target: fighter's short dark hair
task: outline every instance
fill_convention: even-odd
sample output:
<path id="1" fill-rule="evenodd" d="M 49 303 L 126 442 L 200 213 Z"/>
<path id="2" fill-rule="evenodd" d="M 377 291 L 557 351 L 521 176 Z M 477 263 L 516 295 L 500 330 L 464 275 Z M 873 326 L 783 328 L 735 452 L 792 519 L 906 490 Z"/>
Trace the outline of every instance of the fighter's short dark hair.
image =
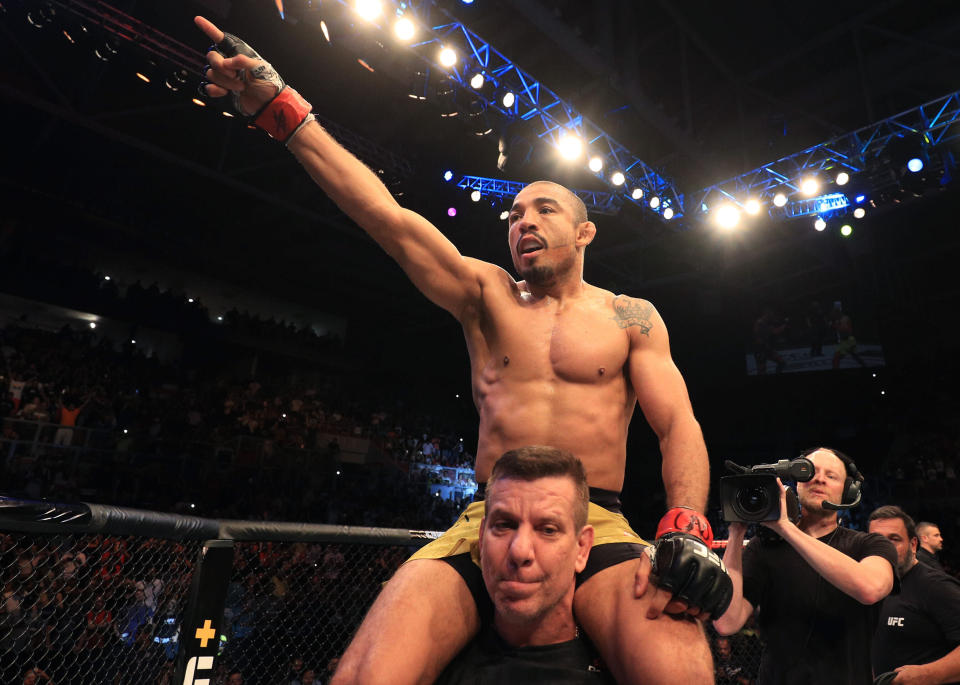
<path id="1" fill-rule="evenodd" d="M 578 530 L 586 526 L 589 501 L 589 488 L 583 463 L 569 451 L 549 446 L 533 445 L 506 451 L 494 465 L 486 487 L 486 500 L 488 501 L 497 481 L 505 478 L 532 481 L 547 477 L 557 476 L 571 478 L 576 488 L 577 498 L 573 518 Z"/>

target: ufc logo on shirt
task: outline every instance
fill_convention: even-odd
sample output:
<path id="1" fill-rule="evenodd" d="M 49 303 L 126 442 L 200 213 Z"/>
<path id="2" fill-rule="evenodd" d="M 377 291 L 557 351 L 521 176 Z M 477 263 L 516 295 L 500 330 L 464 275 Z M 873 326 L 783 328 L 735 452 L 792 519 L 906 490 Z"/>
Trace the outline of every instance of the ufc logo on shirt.
<path id="1" fill-rule="evenodd" d="M 890 616 L 887 621 L 888 626 L 892 626 L 903 627 L 904 623 L 904 617 L 896 617 Z"/>

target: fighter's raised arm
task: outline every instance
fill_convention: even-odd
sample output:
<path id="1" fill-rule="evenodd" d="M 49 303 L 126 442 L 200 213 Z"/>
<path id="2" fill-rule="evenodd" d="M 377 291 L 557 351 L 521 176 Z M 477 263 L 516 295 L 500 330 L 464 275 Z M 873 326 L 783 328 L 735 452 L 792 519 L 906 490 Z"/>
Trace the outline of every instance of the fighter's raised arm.
<path id="1" fill-rule="evenodd" d="M 469 305 L 479 300 L 484 263 L 463 257 L 452 243 L 424 217 L 400 206 L 375 174 L 333 139 L 312 117 L 309 104 L 283 82 L 270 65 L 242 41 L 223 32 L 203 17 L 195 17 L 195 23 L 215 44 L 207 56 L 208 61 L 206 93 L 214 98 L 231 94 L 238 110 L 254 119 L 256 124 L 285 143 L 324 192 L 401 266 L 417 288 L 431 300 L 460 319 Z"/>

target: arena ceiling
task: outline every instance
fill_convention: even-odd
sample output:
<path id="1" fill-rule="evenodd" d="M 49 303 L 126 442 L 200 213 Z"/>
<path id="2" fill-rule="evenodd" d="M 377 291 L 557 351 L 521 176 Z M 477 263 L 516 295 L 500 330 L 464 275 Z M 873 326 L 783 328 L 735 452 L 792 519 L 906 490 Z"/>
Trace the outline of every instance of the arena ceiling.
<path id="1" fill-rule="evenodd" d="M 8 204 L 23 218 L 47 217 L 52 240 L 97 242 L 156 255 L 157 260 L 222 276 L 279 295 L 340 309 L 383 304 L 394 310 L 421 301 L 394 265 L 324 198 L 285 150 L 214 105 L 198 108 L 185 88 L 173 93 L 163 85 L 173 62 L 122 40 L 106 62 L 93 55 L 103 36 L 92 25 L 83 33 L 77 16 L 105 11 L 93 0 L 1 1 L 0 48 L 4 66 L 0 87 L 7 133 L 0 182 Z M 960 4 L 946 0 L 918 4 L 899 0 L 829 3 L 518 0 L 441 0 L 438 4 L 687 192 L 710 184 L 954 91 L 958 88 Z M 407 98 L 412 57 L 362 26 L 347 27 L 337 0 L 285 2 L 286 21 L 267 1 L 200 0 L 172 3 L 115 0 L 110 7 L 177 41 L 198 66 L 207 42 L 192 25 L 193 14 L 203 14 L 252 43 L 313 103 L 317 112 L 381 153 L 409 164 L 410 174 L 384 173 L 404 202 L 431 218 L 466 253 L 509 267 L 499 206 L 474 202 L 440 177 L 444 170 L 522 181 L 550 178 L 580 189 L 604 188 L 587 170 L 559 163 L 553 151 L 537 144 L 525 165 L 515 156 L 505 172 L 497 171 L 497 134 L 477 138 L 463 117 L 442 118 L 435 97 L 421 103 Z M 684 285 L 707 292 L 721 273 L 729 273 L 730 287 L 743 289 L 815 273 L 821 285 L 849 274 L 849 258 L 839 240 L 814 242 L 813 233 L 782 222 L 768 222 L 740 244 L 729 245 L 706 228 L 681 230 L 628 204 L 617 215 L 596 217 L 601 233 L 588 254 L 587 279 L 614 290 L 645 294 Z M 323 40 L 316 21 L 330 18 L 331 42 Z M 31 24 L 27 19 L 53 7 L 54 15 Z M 150 84 L 137 79 L 134 72 L 150 73 Z M 461 210 L 455 219 L 445 215 L 451 205 Z"/>

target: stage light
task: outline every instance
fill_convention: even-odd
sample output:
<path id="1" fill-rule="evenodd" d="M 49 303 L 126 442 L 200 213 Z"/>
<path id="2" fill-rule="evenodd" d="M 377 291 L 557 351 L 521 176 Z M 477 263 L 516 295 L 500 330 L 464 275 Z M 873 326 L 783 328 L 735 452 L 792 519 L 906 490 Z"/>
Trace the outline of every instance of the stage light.
<path id="1" fill-rule="evenodd" d="M 849 237 L 852 233 L 853 229 L 849 224 L 846 224 L 841 227 L 840 231 L 841 235 L 845 237 Z"/>
<path id="2" fill-rule="evenodd" d="M 746 213 L 751 215 L 755 215 L 759 214 L 761 207 L 760 203 L 758 200 L 751 198 L 744 203 L 744 209 Z"/>
<path id="3" fill-rule="evenodd" d="M 773 202 L 776 207 L 781 207 L 785 206 L 787 202 L 787 198 L 785 194 L 781 193 L 776 193 L 774 197 Z"/>
<path id="4" fill-rule="evenodd" d="M 62 32 L 62 34 L 68 42 L 72 44 L 76 44 L 76 42 L 70 34 L 65 28 Z"/>
<path id="5" fill-rule="evenodd" d="M 225 117 L 230 118 L 234 118 L 234 114 L 233 114 L 230 112 L 226 111 L 222 111 L 222 115 Z"/>
<path id="6" fill-rule="evenodd" d="M 198 98 L 192 98 L 191 101 L 194 104 L 201 107 L 205 107 L 206 105 L 207 104 Z"/>
<path id="7" fill-rule="evenodd" d="M 217 321 L 221 322 L 223 321 L 223 317 L 222 315 L 218 315 L 217 317 Z"/>
<path id="8" fill-rule="evenodd" d="M 652 209 L 656 210 L 660 205 L 660 198 L 654 195 L 649 201 L 649 205 Z"/>
<path id="9" fill-rule="evenodd" d="M 131 339 L 130 342 L 130 344 L 134 345 L 136 344 L 136 340 L 135 339 Z"/>
<path id="10" fill-rule="evenodd" d="M 91 329 L 95 329 L 97 326 L 97 324 L 96 323 L 91 321 L 90 323 L 89 321 L 89 326 Z"/>
<path id="11" fill-rule="evenodd" d="M 583 151 L 583 145 L 581 139 L 576 135 L 568 133 L 561 137 L 558 144 L 561 156 L 565 159 L 570 160 L 575 160 L 579 158 Z"/>
<path id="12" fill-rule="evenodd" d="M 855 218 L 860 219 L 864 217 L 865 216 L 865 212 L 864 208 L 860 207 L 859 207 L 854 210 L 853 215 Z"/>
<path id="13" fill-rule="evenodd" d="M 192 303 L 194 302 L 194 298 L 189 298 L 187 299 L 188 303 Z"/>
<path id="14" fill-rule="evenodd" d="M 411 40 L 415 34 L 415 27 L 413 22 L 407 17 L 399 17 L 394 25 L 394 32 L 396 37 L 400 40 L 405 42 Z"/>
<path id="15" fill-rule="evenodd" d="M 669 220 L 673 218 L 674 214 L 674 210 L 670 207 L 666 207 L 663 211 L 663 216 L 665 220 Z"/>
<path id="16" fill-rule="evenodd" d="M 449 207 L 447 211 L 447 215 L 450 217 L 455 217 L 457 214 L 457 209 L 453 207 Z"/>
<path id="17" fill-rule="evenodd" d="M 641 199 L 643 196 L 643 190 L 639 188 L 634 188 L 631 194 L 632 199 L 637 200 Z"/>
<path id="18" fill-rule="evenodd" d="M 485 79 L 482 73 L 477 73 L 471 78 L 470 83 L 471 87 L 477 90 L 481 89 L 484 85 Z"/>
<path id="19" fill-rule="evenodd" d="M 330 43 L 331 41 L 329 31 L 327 26 L 324 20 L 321 20 L 319 25 L 322 33 L 327 42 Z"/>
<path id="20" fill-rule="evenodd" d="M 470 197 L 472 201 L 477 202 L 481 199 L 481 193 L 479 190 L 475 190 L 471 192 Z"/>
<path id="21" fill-rule="evenodd" d="M 453 170 L 448 170 L 444 172 L 443 177 L 444 181 L 448 182 L 452 180 L 454 175 L 452 171 Z"/>
<path id="22" fill-rule="evenodd" d="M 598 156 L 594 156 L 589 160 L 588 165 L 589 169 L 594 172 L 597 173 L 601 171 L 603 167 L 603 159 Z"/>
<path id="23" fill-rule="evenodd" d="M 716 212 L 716 222 L 719 227 L 725 229 L 731 229 L 737 226 L 740 220 L 740 212 L 738 208 L 731 204 L 723 204 Z"/>
<path id="24" fill-rule="evenodd" d="M 142 81 L 146 83 L 150 83 L 151 82 L 150 78 L 146 75 L 140 72 L 135 72 L 136 77 Z"/>
<path id="25" fill-rule="evenodd" d="M 826 227 L 826 223 L 823 219 L 818 217 L 814 224 L 814 228 L 819 232 L 823 231 Z"/>
<path id="26" fill-rule="evenodd" d="M 515 94 L 511 91 L 506 91 L 501 98 L 501 102 L 503 106 L 508 109 L 512 108 L 516 102 L 516 98 Z"/>
<path id="27" fill-rule="evenodd" d="M 469 109 L 468 116 L 472 124 L 473 131 L 476 136 L 485 136 L 493 132 L 492 128 L 485 113 L 486 109 L 486 105 L 483 100 L 476 98 L 469 103 Z"/>
<path id="28" fill-rule="evenodd" d="M 800 188 L 803 195 L 810 197 L 816 195 L 819 190 L 819 183 L 814 177 L 808 177 L 801 182 Z"/>
<path id="29" fill-rule="evenodd" d="M 866 196 L 862 194 L 858 194 L 854 199 L 854 202 L 858 204 L 862 203 L 866 200 Z"/>
<path id="30" fill-rule="evenodd" d="M 186 82 L 188 75 L 186 70 L 181 69 L 173 72 L 170 76 L 165 79 L 165 84 L 167 88 L 176 93 Z"/>
<path id="31" fill-rule="evenodd" d="M 836 181 L 837 185 L 842 186 L 846 184 L 849 180 L 849 175 L 846 171 L 842 171 L 836 175 Z"/>
<path id="32" fill-rule="evenodd" d="M 104 278 L 105 281 L 110 281 L 111 279 L 112 278 L 108 275 L 105 275 Z"/>
<path id="33" fill-rule="evenodd" d="M 380 0 L 356 0 L 355 4 L 355 8 L 358 14 L 365 20 L 371 22 L 381 15 L 383 8 Z"/>
<path id="34" fill-rule="evenodd" d="M 509 216 L 509 210 L 505 210 L 501 212 L 499 216 L 500 220 L 507 220 Z"/>
<path id="35" fill-rule="evenodd" d="M 611 176 L 611 182 L 616 186 L 623 185 L 625 181 L 625 177 L 623 173 L 619 171 L 615 171 Z"/>
<path id="36" fill-rule="evenodd" d="M 915 157 L 910 159 L 907 163 L 907 167 L 910 172 L 917 173 L 923 169 L 924 165 L 923 161 L 919 157 Z"/>
<path id="37" fill-rule="evenodd" d="M 457 54 L 451 47 L 443 47 L 439 53 L 439 61 L 442 66 L 447 67 L 451 67 L 455 65 L 457 61 Z"/>

